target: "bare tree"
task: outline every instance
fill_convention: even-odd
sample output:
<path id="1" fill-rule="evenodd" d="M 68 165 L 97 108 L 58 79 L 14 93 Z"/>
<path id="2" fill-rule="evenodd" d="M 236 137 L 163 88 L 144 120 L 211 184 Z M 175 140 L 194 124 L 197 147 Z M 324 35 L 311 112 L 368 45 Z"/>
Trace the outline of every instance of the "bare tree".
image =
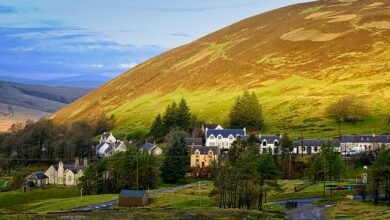
<path id="1" fill-rule="evenodd" d="M 338 123 L 339 127 L 339 134 L 341 137 L 341 132 L 340 130 L 342 121 L 343 122 L 356 122 L 364 119 L 369 113 L 368 107 L 366 105 L 363 101 L 358 100 L 356 96 L 354 95 L 349 95 L 341 98 L 337 101 L 330 105 L 326 110 L 327 115 Z"/>

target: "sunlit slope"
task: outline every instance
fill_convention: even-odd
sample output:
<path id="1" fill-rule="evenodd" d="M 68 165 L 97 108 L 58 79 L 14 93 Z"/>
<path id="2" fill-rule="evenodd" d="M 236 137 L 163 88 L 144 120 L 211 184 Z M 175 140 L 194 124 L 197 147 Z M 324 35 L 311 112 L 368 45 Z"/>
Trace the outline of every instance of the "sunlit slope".
<path id="1" fill-rule="evenodd" d="M 116 128 L 128 131 L 148 128 L 154 116 L 174 99 L 186 98 L 193 112 L 202 120 L 223 123 L 236 96 L 246 89 L 256 92 L 263 106 L 267 134 L 286 131 L 297 134 L 303 131 L 313 136 L 331 137 L 337 133 L 336 125 L 325 117 L 324 109 L 339 97 L 353 93 L 370 107 L 372 116 L 363 122 L 342 126 L 345 133 L 387 133 L 386 124 L 390 109 L 390 1 L 336 0 L 299 4 L 267 12 L 241 21 L 184 46 L 172 50 L 150 60 L 125 73 L 54 114 L 53 119 L 59 122 L 70 122 L 82 119 L 92 119 L 102 113 L 113 114 L 117 120 Z"/>

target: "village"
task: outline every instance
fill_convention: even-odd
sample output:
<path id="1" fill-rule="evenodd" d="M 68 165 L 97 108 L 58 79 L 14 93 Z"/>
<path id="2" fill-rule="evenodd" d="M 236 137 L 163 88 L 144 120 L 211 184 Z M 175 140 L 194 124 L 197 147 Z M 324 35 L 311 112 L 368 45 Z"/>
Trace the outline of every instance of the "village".
<path id="1" fill-rule="evenodd" d="M 46 210 L 65 210 L 70 213 L 81 211 L 112 210 L 129 207 L 175 207 L 182 206 L 186 208 L 217 207 L 221 209 L 259 210 L 262 215 L 270 215 L 270 211 L 277 208 L 279 217 L 297 213 L 304 204 L 316 207 L 311 202 L 307 204 L 307 197 L 323 203 L 332 205 L 339 200 L 343 202 L 346 198 L 368 200 L 373 199 L 374 204 L 380 204 L 389 200 L 386 174 L 388 167 L 387 155 L 390 148 L 390 135 L 382 134 L 340 135 L 333 138 L 304 138 L 304 132 L 293 139 L 286 133 L 270 135 L 263 133 L 263 117 L 261 113 L 261 107 L 254 93 L 244 92 L 236 101 L 229 114 L 228 126 L 209 122 L 205 123 L 197 120 L 184 99 L 169 104 L 164 112 L 157 115 L 150 128 L 148 135 L 126 136 L 111 130 L 113 124 L 111 119 L 102 117 L 94 124 L 83 122 L 77 122 L 66 128 L 58 127 L 50 121 L 44 120 L 21 127 L 17 127 L 3 139 L 2 147 L 9 150 L 9 160 L 3 166 L 6 175 L 15 175 L 10 178 L 3 178 L 1 196 L 7 197 L 8 193 L 17 193 L 21 197 L 39 192 L 43 195 L 60 199 L 53 203 L 48 202 Z M 59 198 L 54 195 L 68 190 L 72 192 Z M 179 200 L 171 200 L 170 195 L 181 195 Z M 81 202 L 64 203 L 78 198 L 79 193 Z M 9 210 L 9 204 L 3 203 L 4 210 Z M 13 148 L 15 143 L 27 147 Z M 28 145 L 35 142 L 42 145 Z M 41 157 L 37 162 L 33 157 Z"/>

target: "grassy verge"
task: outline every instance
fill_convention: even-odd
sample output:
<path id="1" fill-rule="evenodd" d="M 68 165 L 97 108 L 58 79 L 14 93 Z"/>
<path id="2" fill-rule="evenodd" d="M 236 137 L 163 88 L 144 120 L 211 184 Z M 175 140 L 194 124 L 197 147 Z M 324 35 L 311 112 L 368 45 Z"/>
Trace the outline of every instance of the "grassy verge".
<path id="1" fill-rule="evenodd" d="M 380 205 L 376 206 L 369 202 L 365 202 L 353 200 L 344 200 L 339 202 L 334 206 L 328 209 L 327 210 L 327 214 L 329 219 L 337 219 L 341 218 L 346 219 L 376 219 L 381 220 L 390 219 L 390 208 L 384 205 Z"/>
<path id="2" fill-rule="evenodd" d="M 151 220 L 158 219 L 162 220 L 181 219 L 191 219 L 195 220 L 212 219 L 233 219 L 231 220 L 240 219 L 283 219 L 283 214 L 276 212 L 261 212 L 254 210 L 223 209 L 206 208 L 198 209 L 191 209 L 149 208 L 125 208 L 127 209 L 109 210 L 99 211 L 87 213 L 76 213 L 54 214 L 21 215 L 0 215 L 0 219 L 8 219 L 13 220 L 24 219 L 28 220 L 39 219 L 57 219 L 61 216 L 62 219 L 85 219 L 87 220 L 92 219 L 96 220 L 105 219 L 105 220 L 112 219 L 134 219 Z"/>
<path id="3" fill-rule="evenodd" d="M 23 208 L 25 208 L 25 211 L 34 212 L 51 212 L 68 210 L 85 206 L 88 206 L 106 202 L 118 199 L 118 194 L 105 194 L 103 195 L 98 195 L 84 196 L 82 203 L 80 197 L 76 197 L 56 199 L 48 199 L 36 202 L 23 205 Z"/>
<path id="4" fill-rule="evenodd" d="M 18 190 L 14 191 L 0 193 L 0 211 L 19 211 L 19 209 L 24 209 L 23 205 L 34 202 L 44 200 L 58 198 L 64 198 L 77 197 L 79 194 L 79 190 L 75 188 L 50 188 L 46 189 L 35 189 L 29 192 L 22 192 Z"/>
<path id="5" fill-rule="evenodd" d="M 157 208 L 190 208 L 209 207 L 214 206 L 215 202 L 209 195 L 213 188 L 212 184 L 206 185 L 200 187 L 196 186 L 186 188 L 186 189 L 163 193 L 158 194 L 151 197 L 150 203 L 149 207 Z"/>

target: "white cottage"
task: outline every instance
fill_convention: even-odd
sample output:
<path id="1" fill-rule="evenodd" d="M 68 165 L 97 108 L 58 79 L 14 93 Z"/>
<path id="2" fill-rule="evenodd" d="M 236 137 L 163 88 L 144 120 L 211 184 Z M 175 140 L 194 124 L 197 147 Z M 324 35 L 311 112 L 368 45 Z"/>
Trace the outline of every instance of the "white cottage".
<path id="1" fill-rule="evenodd" d="M 241 136 L 241 137 L 246 135 L 246 128 L 240 129 L 210 129 L 206 128 L 205 136 L 206 142 L 206 146 L 211 146 L 209 147 L 217 146 L 222 149 L 229 149 L 234 141 L 235 141 L 237 137 Z"/>
<path id="2" fill-rule="evenodd" d="M 69 164 L 65 164 L 61 161 L 57 164 L 56 165 L 52 165 L 48 168 L 44 174 L 48 177 L 48 184 L 55 185 L 65 185 L 76 186 L 78 183 L 79 178 L 84 175 L 83 171 L 82 170 L 88 167 L 88 162 L 87 158 L 85 158 L 81 161 L 76 157 L 74 163 Z M 72 172 L 77 175 L 75 175 L 71 174 L 70 172 Z"/>

